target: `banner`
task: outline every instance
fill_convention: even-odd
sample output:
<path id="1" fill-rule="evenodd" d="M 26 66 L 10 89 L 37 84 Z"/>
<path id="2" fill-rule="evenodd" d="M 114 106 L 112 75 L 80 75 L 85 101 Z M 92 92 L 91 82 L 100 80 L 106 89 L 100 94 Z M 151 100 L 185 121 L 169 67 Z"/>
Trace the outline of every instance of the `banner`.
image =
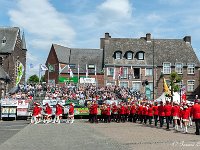
<path id="1" fill-rule="evenodd" d="M 96 83 L 95 78 L 80 78 L 80 83 Z"/>
<path id="2" fill-rule="evenodd" d="M 78 77 L 76 76 L 70 78 L 66 77 L 62 77 L 60 76 L 58 80 L 59 80 L 60 84 L 61 83 L 69 82 L 78 83 Z"/>
<path id="3" fill-rule="evenodd" d="M 18 85 L 22 77 L 24 72 L 24 68 L 23 64 L 19 61 L 17 61 L 17 74 L 16 83 L 16 87 Z"/>
<path id="4" fill-rule="evenodd" d="M 89 109 L 87 108 L 74 108 L 74 115 L 81 115 L 79 116 L 84 115 L 82 116 L 86 115 L 89 115 Z M 101 113 L 101 111 L 99 107 L 98 109 L 98 115 L 102 114 Z"/>
<path id="5" fill-rule="evenodd" d="M 27 100 L 17 100 L 18 105 L 17 106 L 17 116 L 27 116 L 30 114 L 28 112 L 29 104 L 31 100 L 29 99 Z"/>

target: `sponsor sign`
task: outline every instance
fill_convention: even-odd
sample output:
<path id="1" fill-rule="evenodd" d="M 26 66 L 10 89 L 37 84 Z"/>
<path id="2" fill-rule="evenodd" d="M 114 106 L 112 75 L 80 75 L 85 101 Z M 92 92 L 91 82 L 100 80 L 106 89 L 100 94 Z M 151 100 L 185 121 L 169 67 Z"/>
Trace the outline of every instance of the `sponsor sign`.
<path id="1" fill-rule="evenodd" d="M 89 83 L 96 83 L 95 78 L 80 78 L 80 83 L 86 83 L 84 84 Z"/>

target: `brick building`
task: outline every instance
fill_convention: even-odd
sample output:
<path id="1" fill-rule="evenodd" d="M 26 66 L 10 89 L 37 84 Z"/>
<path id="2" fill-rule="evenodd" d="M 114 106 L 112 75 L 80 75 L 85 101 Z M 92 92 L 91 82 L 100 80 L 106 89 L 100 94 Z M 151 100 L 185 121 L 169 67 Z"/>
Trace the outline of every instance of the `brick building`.
<path id="1" fill-rule="evenodd" d="M 18 27 L 0 27 L 0 51 L 0 66 L 1 66 L 3 71 L 5 71 L 11 81 L 7 86 L 7 91 L 16 85 L 16 80 L 19 67 L 19 64 L 22 63 L 24 67 L 24 73 L 21 79 L 20 83 L 24 84 L 25 83 L 25 79 L 26 61 L 26 52 L 27 52 L 25 39 L 24 34 L 21 37 L 20 30 Z M 1 90 L 3 90 L 5 89 L 4 85 L 1 85 Z"/>
<path id="2" fill-rule="evenodd" d="M 46 65 L 51 64 L 56 69 L 48 74 L 46 71 L 45 77 L 55 81 L 55 83 L 59 83 L 59 77 L 69 77 L 69 67 L 65 67 L 69 65 L 74 74 L 77 76 L 78 64 L 80 65 L 80 75 L 84 76 L 86 71 L 86 63 L 89 71 L 89 76 L 97 78 L 100 86 L 109 85 L 117 85 L 131 88 L 133 90 L 139 91 L 144 95 L 149 90 L 151 98 L 158 98 L 163 92 L 163 80 L 161 80 L 161 76 L 165 77 L 166 81 L 169 81 L 169 76 L 171 72 L 176 71 L 182 78 L 180 85 L 186 87 L 188 98 L 193 98 L 200 92 L 199 85 L 199 71 L 200 63 L 191 45 L 191 36 L 186 36 L 182 39 L 152 39 L 150 33 L 147 33 L 145 37 L 137 38 L 112 38 L 109 33 L 105 33 L 105 37 L 100 39 L 100 49 L 77 49 L 64 47 L 59 45 L 53 44 L 46 62 Z M 96 64 L 97 75 L 94 77 L 94 67 Z M 145 81 L 148 81 L 148 85 L 144 85 Z M 89 68 L 90 65 L 93 68 Z"/>

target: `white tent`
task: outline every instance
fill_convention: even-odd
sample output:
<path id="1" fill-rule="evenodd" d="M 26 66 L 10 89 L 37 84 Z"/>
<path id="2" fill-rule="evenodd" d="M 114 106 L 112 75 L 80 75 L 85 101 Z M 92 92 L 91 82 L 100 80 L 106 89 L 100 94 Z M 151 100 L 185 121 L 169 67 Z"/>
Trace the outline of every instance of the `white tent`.
<path id="1" fill-rule="evenodd" d="M 163 94 L 154 101 L 160 102 L 161 101 L 164 103 L 166 103 L 167 99 L 169 101 L 171 101 L 171 98 L 170 97 L 166 97 L 165 94 L 165 93 L 164 91 Z M 176 92 L 174 92 L 173 95 L 173 102 L 177 102 L 180 103 L 180 94 L 179 94 Z"/>

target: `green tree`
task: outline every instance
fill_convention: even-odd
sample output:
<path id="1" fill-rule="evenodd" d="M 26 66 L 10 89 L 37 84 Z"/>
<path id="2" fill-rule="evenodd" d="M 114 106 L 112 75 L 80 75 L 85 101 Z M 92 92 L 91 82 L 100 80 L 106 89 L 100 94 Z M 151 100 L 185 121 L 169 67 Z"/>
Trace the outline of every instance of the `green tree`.
<path id="1" fill-rule="evenodd" d="M 175 72 L 172 72 L 170 75 L 170 80 L 171 94 L 171 102 L 173 102 L 173 93 L 179 91 L 179 87 L 177 83 L 179 83 L 182 79 L 182 77 L 177 74 L 179 73 Z"/>
<path id="2" fill-rule="evenodd" d="M 45 75 L 43 75 L 40 80 L 40 82 L 45 82 Z"/>
<path id="3" fill-rule="evenodd" d="M 33 75 L 29 77 L 28 82 L 31 83 L 38 83 L 39 81 L 39 77 L 37 75 Z"/>

